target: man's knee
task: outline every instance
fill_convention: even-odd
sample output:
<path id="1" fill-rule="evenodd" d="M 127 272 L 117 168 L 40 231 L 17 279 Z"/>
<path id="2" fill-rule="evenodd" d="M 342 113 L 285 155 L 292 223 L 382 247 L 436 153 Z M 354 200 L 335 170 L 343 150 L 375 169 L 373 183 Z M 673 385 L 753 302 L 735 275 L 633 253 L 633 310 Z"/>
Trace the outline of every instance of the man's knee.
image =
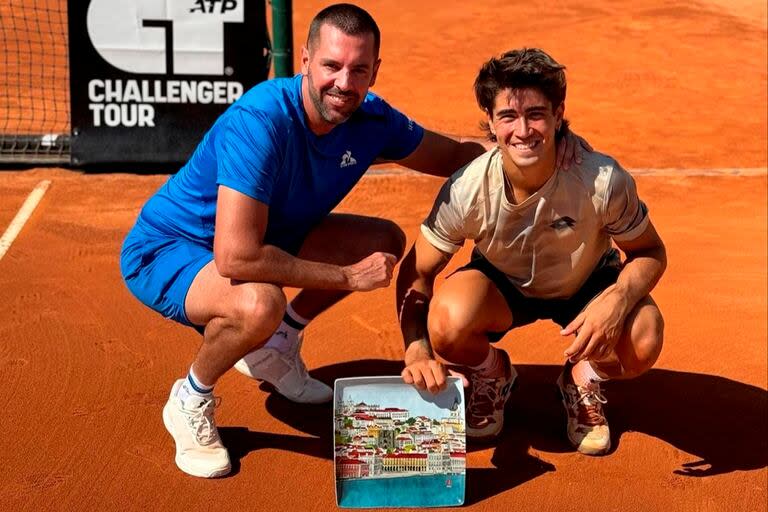
<path id="1" fill-rule="evenodd" d="M 233 313 L 233 318 L 249 339 L 256 343 L 262 341 L 272 333 L 279 325 L 284 315 L 287 303 L 286 298 L 282 290 L 275 285 L 259 283 L 248 283 L 242 285 Z"/>
<path id="2" fill-rule="evenodd" d="M 645 307 L 637 316 L 631 328 L 631 340 L 628 347 L 619 354 L 621 361 L 625 378 L 634 378 L 648 371 L 656 362 L 662 350 L 664 333 L 664 321 L 659 309 L 655 307 Z"/>
<path id="3" fill-rule="evenodd" d="M 428 317 L 428 330 L 431 343 L 436 352 L 442 355 L 453 352 L 459 348 L 461 343 L 471 332 L 472 327 L 461 307 L 449 298 L 442 298 L 438 295 L 431 301 Z"/>

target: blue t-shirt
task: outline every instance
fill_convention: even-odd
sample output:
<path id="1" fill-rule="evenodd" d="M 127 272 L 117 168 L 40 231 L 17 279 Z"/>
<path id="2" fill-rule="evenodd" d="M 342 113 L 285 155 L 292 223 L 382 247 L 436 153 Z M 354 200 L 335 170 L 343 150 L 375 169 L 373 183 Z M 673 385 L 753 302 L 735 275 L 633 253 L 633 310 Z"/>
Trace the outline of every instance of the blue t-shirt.
<path id="1" fill-rule="evenodd" d="M 206 134 L 185 166 L 165 183 L 149 200 L 140 213 L 138 224 L 151 232 L 184 238 L 213 248 L 213 243 L 218 185 L 226 186 L 268 205 L 269 213 L 264 242 L 295 253 L 306 236 L 351 190 L 375 159 L 399 160 L 412 153 L 424 137 L 422 128 L 374 94 L 369 92 L 360 107 L 348 120 L 322 136 L 315 135 L 307 126 L 302 103 L 302 74 L 291 78 L 275 79 L 258 84 L 225 111 Z"/>

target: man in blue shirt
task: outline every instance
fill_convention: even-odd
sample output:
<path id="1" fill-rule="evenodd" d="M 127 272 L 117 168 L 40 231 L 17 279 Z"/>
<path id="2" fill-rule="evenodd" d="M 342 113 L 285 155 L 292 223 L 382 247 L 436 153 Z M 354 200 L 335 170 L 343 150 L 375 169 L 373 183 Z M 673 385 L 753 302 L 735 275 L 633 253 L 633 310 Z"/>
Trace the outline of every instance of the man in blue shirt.
<path id="1" fill-rule="evenodd" d="M 312 21 L 301 59 L 302 73 L 292 78 L 271 80 L 255 86 L 221 116 L 205 136 L 187 164 L 146 203 L 122 248 L 121 269 L 127 286 L 138 299 L 166 317 L 198 329 L 205 338 L 186 378 L 176 381 L 163 412 L 164 423 L 176 442 L 176 463 L 184 472 L 201 477 L 219 477 L 230 472 L 230 461 L 214 423 L 213 385 L 231 367 L 251 377 L 270 382 L 284 397 L 299 403 L 320 403 L 332 400 L 332 389 L 309 376 L 299 353 L 304 325 L 352 291 L 365 291 L 388 286 L 394 265 L 404 252 L 405 235 L 393 222 L 356 215 L 330 213 L 374 162 L 394 161 L 418 171 L 446 176 L 486 150 L 476 141 L 459 141 L 424 129 L 369 91 L 379 70 L 380 33 L 367 11 L 345 3 L 324 8 Z M 285 286 L 303 289 L 289 305 L 281 288 Z M 573 154 L 577 139 L 571 138 L 563 153 Z"/>

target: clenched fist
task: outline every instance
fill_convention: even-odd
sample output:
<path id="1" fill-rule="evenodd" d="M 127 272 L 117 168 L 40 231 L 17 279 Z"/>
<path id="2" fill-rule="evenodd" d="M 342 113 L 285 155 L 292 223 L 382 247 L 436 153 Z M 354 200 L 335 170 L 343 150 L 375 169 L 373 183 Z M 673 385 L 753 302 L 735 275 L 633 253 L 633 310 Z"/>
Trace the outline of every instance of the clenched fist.
<path id="1" fill-rule="evenodd" d="M 397 259 L 393 254 L 381 252 L 375 252 L 357 263 L 342 268 L 346 277 L 348 285 L 348 289 L 355 291 L 367 291 L 388 286 L 391 280 L 393 272 Z"/>

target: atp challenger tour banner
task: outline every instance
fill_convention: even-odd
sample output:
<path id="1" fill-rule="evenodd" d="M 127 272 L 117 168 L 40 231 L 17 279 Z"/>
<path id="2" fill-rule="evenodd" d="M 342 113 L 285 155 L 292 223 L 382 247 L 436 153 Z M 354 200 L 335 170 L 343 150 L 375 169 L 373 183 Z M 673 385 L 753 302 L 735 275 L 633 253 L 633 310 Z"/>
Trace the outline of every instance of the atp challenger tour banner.
<path id="1" fill-rule="evenodd" d="M 68 0 L 72 144 L 72 164 L 123 162 L 181 163 L 187 159 L 205 132 L 222 112 L 252 86 L 267 78 L 270 56 L 263 0 Z"/>

